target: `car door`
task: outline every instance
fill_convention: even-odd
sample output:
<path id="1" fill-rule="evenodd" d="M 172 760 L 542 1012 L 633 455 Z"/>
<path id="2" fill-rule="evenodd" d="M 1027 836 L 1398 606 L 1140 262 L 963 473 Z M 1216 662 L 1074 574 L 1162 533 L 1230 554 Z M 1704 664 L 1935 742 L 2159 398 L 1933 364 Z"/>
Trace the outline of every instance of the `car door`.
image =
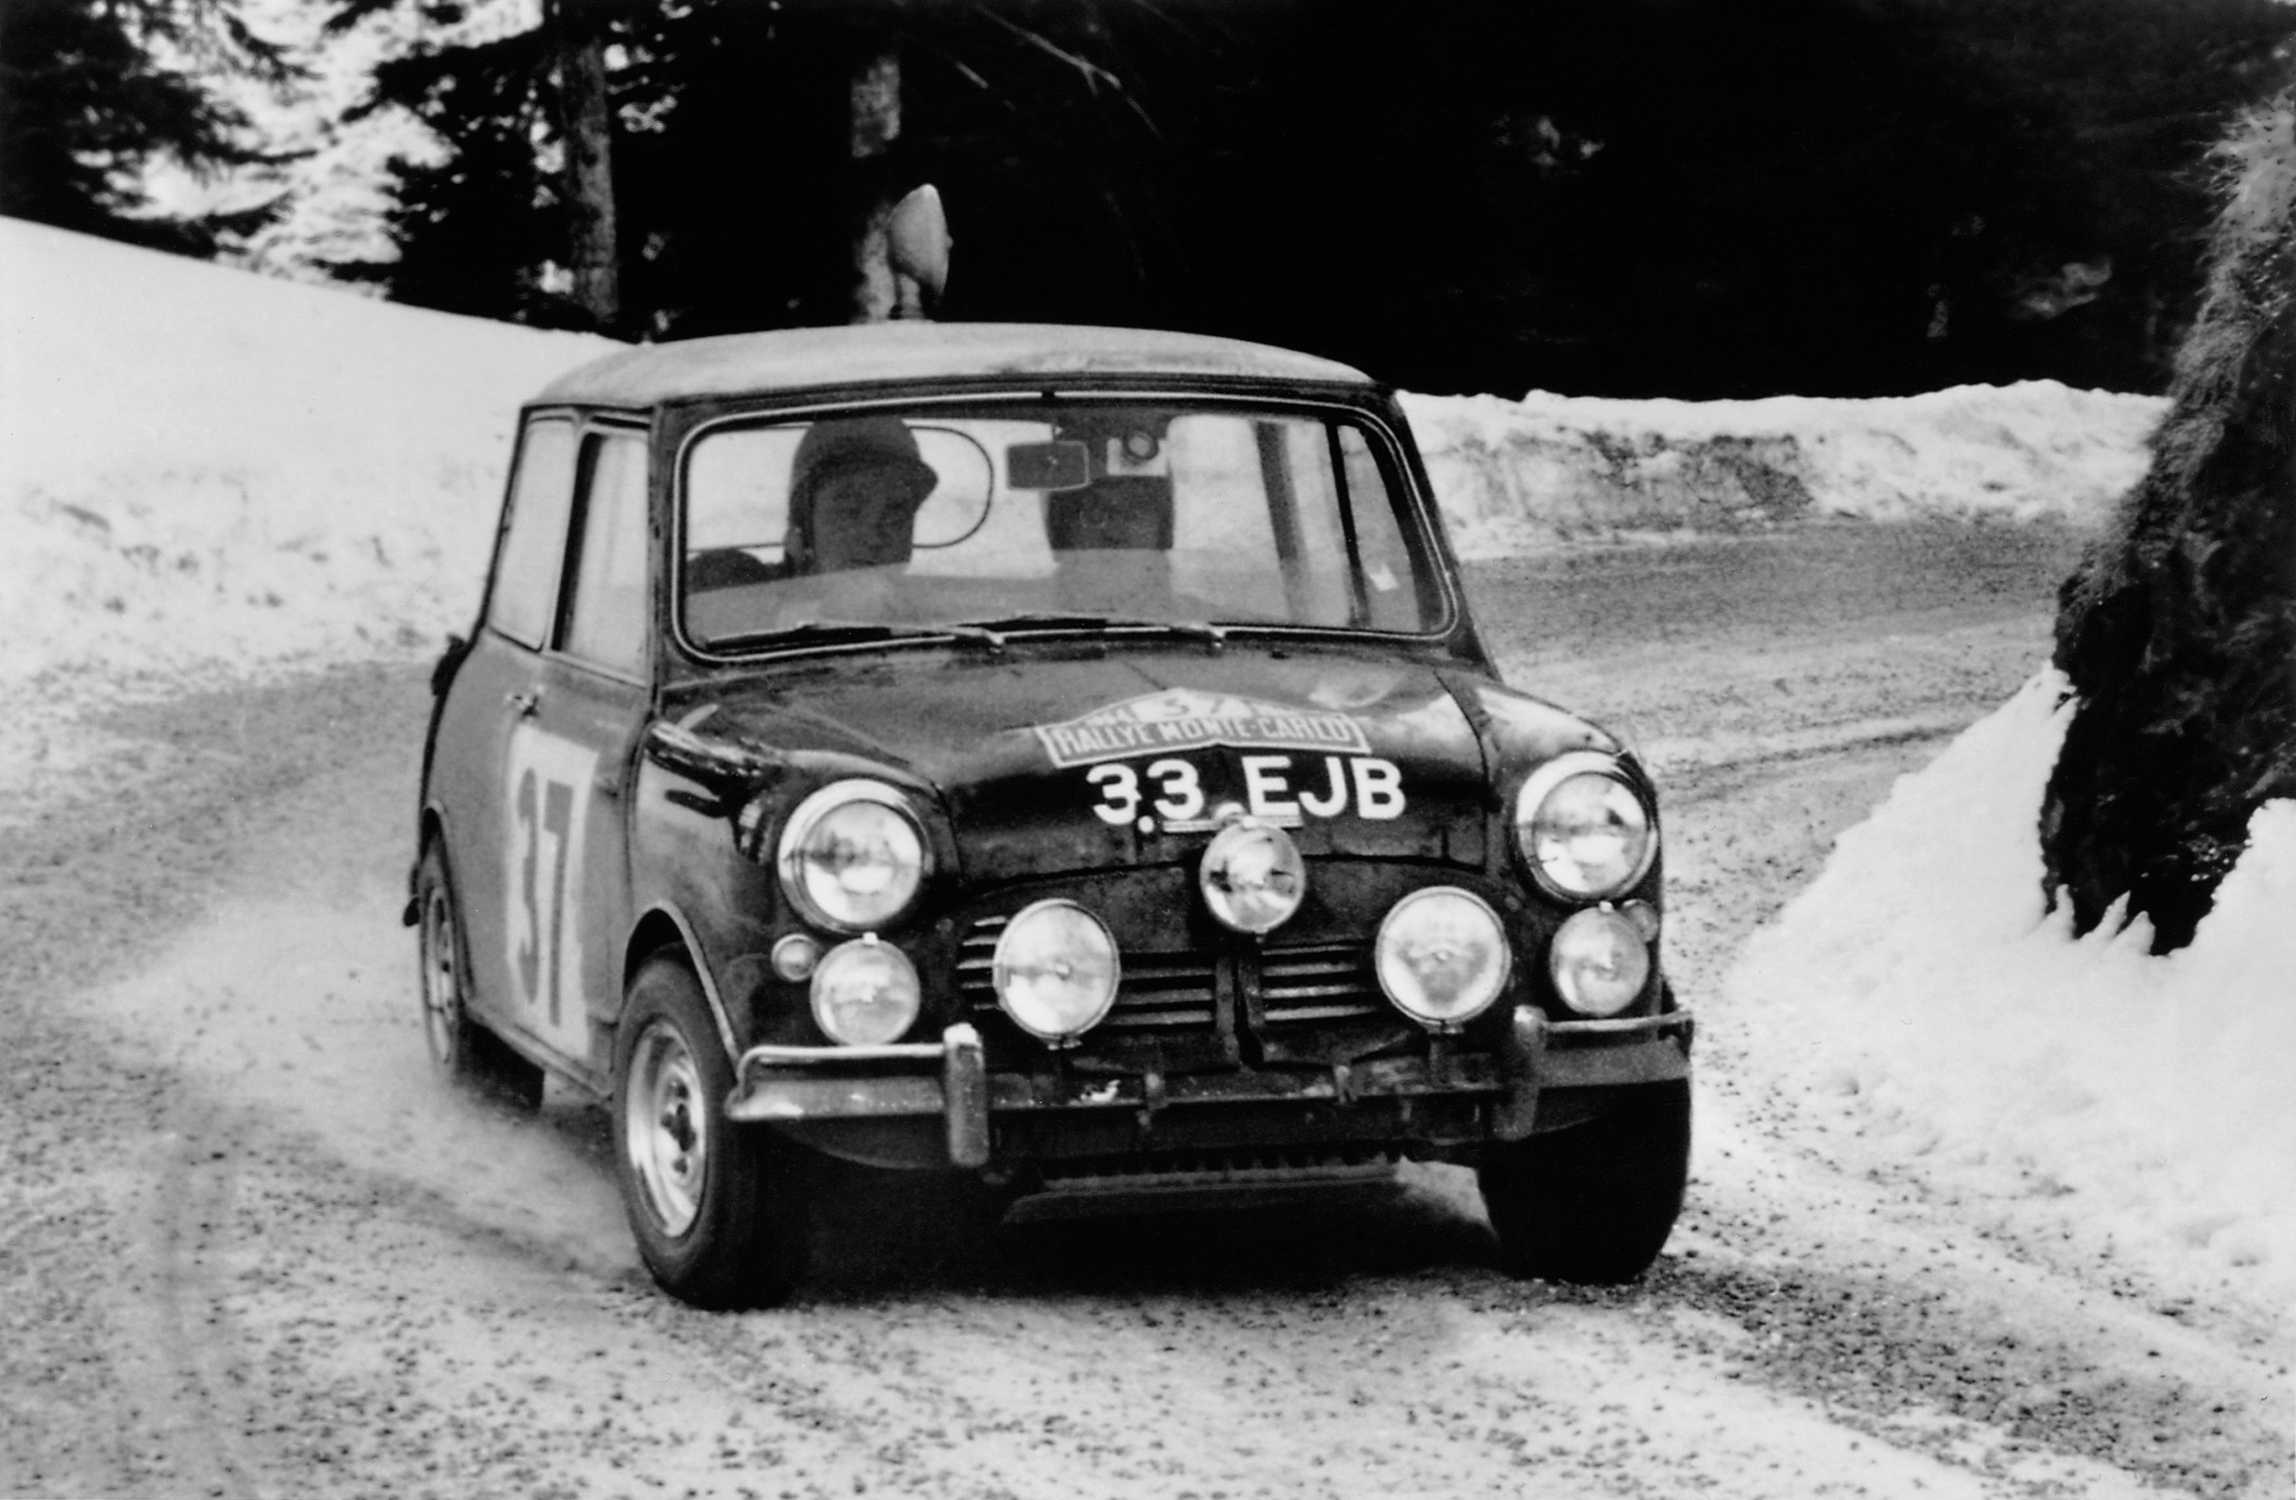
<path id="1" fill-rule="evenodd" d="M 626 805 L 635 749 L 650 702 L 651 631 L 647 436 L 641 428 L 591 423 L 580 436 L 565 572 L 552 627 L 530 694 L 511 703 L 501 774 L 504 908 L 501 959 L 517 1022 L 574 1072 L 601 1086 L 607 1078 L 610 1023 L 618 1009 L 624 936 L 630 927 Z"/>
<path id="2" fill-rule="evenodd" d="M 540 1044 L 523 1023 L 525 1008 L 516 982 L 517 970 L 503 958 L 515 944 L 510 898 L 514 892 L 513 811 L 505 799 L 505 770 L 514 733 L 540 700 L 547 648 L 557 615 L 580 448 L 580 421 L 572 412 L 530 413 L 518 441 L 482 619 L 439 707 L 429 790 L 429 806 L 439 821 L 464 932 L 470 1002 L 489 1024 L 531 1052 Z"/>

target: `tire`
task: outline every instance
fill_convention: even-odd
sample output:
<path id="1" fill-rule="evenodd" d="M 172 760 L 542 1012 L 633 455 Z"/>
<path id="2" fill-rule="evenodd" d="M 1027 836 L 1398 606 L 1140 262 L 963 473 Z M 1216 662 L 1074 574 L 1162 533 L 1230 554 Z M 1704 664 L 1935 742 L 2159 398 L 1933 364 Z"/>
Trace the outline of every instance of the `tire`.
<path id="1" fill-rule="evenodd" d="M 630 984 L 616 1042 L 613 1129 L 617 1172 L 626 1212 L 643 1260 L 661 1287 L 688 1304 L 713 1309 L 770 1306 L 788 1299 L 804 1272 L 810 1219 L 797 1148 L 759 1128 L 734 1125 L 720 1111 L 735 1079 L 697 980 L 684 962 L 659 956 L 644 963 Z"/>
<path id="2" fill-rule="evenodd" d="M 418 871 L 416 890 L 421 972 L 421 994 L 426 1041 L 435 1070 L 452 1084 L 486 1100 L 518 1112 L 532 1112 L 541 1106 L 546 1073 L 477 1021 L 469 1009 L 467 946 L 459 906 L 443 852 L 434 839 L 426 846 Z"/>
<path id="3" fill-rule="evenodd" d="M 1687 1080 L 1638 1088 L 1594 1120 L 1549 1134 L 1486 1146 L 1478 1177 L 1486 1209 L 1498 1239 L 1501 1267 L 1515 1276 L 1613 1286 L 1637 1280 L 1658 1257 L 1679 1214 L 1688 1177 L 1691 1107 Z"/>

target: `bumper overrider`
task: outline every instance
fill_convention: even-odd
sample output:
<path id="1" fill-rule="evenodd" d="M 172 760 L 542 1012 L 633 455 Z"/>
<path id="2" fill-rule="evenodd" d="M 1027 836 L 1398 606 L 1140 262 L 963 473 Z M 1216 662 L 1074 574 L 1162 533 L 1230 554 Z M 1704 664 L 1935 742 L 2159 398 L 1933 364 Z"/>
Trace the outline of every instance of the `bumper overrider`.
<path id="1" fill-rule="evenodd" d="M 1688 1011 L 1610 1020 L 1553 1021 L 1532 1005 L 1518 1005 L 1497 1048 L 1471 1051 L 1437 1044 L 1424 1056 L 1379 1058 L 1318 1068 L 1251 1069 L 1167 1075 L 1151 1071 L 1044 1074 L 991 1072 L 981 1036 L 969 1022 L 948 1026 L 939 1041 L 867 1046 L 756 1046 L 741 1055 L 723 1113 L 731 1121 L 792 1126 L 831 1121 L 913 1122 L 919 1132 L 942 1135 L 949 1165 L 973 1169 L 991 1164 L 1000 1126 L 1128 1119 L 1126 1133 L 1153 1141 L 1159 1120 L 1203 1112 L 1389 1109 L 1402 1122 L 1421 1104 L 1464 1107 L 1489 1139 L 1518 1140 L 1538 1130 L 1542 1094 L 1686 1079 L 1695 1021 Z"/>

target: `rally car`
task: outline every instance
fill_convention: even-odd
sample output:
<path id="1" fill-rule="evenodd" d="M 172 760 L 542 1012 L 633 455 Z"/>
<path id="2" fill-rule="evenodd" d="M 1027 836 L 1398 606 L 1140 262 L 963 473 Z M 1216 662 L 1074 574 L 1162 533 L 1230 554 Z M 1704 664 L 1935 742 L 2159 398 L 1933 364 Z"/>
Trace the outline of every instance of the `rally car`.
<path id="1" fill-rule="evenodd" d="M 804 1270 L 816 1159 L 978 1174 L 1017 1193 L 1125 1179 L 1184 1184 L 1426 1159 L 1475 1167 L 1504 1266 L 1520 1274 L 1611 1283 L 1639 1276 L 1659 1253 L 1683 1202 L 1693 1021 L 1662 975 L 1659 818 L 1644 768 L 1602 729 L 1501 683 L 1475 629 L 1423 466 L 1393 393 L 1345 365 L 1221 338 L 1091 328 L 904 323 L 730 336 L 627 349 L 561 378 L 525 406 L 479 622 L 440 664 L 424 765 L 411 899 L 431 1055 L 448 1076 L 531 1106 L 548 1072 L 609 1103 L 619 1182 L 641 1256 L 662 1287 L 701 1306 L 763 1305 L 788 1297 Z"/>

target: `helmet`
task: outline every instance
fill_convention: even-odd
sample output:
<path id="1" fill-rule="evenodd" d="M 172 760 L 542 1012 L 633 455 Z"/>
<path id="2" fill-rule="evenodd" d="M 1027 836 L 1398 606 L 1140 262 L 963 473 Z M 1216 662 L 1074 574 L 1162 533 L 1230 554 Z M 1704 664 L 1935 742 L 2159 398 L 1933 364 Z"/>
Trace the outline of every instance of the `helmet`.
<path id="1" fill-rule="evenodd" d="M 812 556 L 819 519 L 815 512 L 816 493 L 824 477 L 850 468 L 885 471 L 888 483 L 904 486 L 898 492 L 914 513 L 938 482 L 936 471 L 922 460 L 916 439 L 903 422 L 889 414 L 823 421 L 812 426 L 800 441 L 793 459 L 789 493 L 790 554 L 799 558 Z"/>
<path id="2" fill-rule="evenodd" d="M 903 422 L 889 414 L 826 421 L 814 424 L 801 439 L 793 459 L 791 490 L 793 495 L 807 493 L 820 473 L 833 466 L 863 462 L 905 465 L 931 473 L 930 467 L 923 463 L 916 439 Z"/>

